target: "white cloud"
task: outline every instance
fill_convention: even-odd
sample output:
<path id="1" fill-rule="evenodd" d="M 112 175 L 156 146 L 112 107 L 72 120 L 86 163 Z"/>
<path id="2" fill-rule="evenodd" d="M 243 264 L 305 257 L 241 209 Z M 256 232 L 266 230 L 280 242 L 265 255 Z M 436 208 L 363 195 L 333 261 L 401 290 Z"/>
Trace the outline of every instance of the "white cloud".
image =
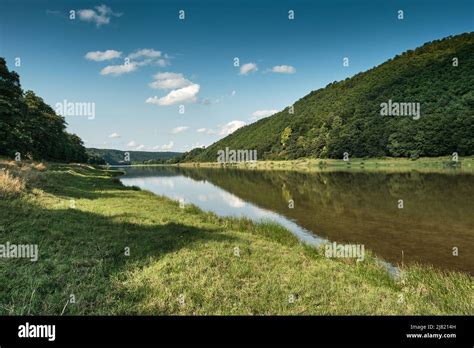
<path id="1" fill-rule="evenodd" d="M 185 87 L 192 85 L 192 82 L 187 79 L 180 73 L 165 72 L 163 73 L 159 73 L 154 76 L 155 81 L 149 84 L 150 87 L 156 89 L 177 89 Z"/>
<path id="2" fill-rule="evenodd" d="M 215 134 L 217 132 L 211 129 L 204 128 L 200 128 L 198 129 L 197 130 L 198 133 Z"/>
<path id="3" fill-rule="evenodd" d="M 161 67 L 165 67 L 169 65 L 170 64 L 168 60 L 164 59 L 158 59 L 157 61 L 156 59 L 156 64 L 157 64 Z"/>
<path id="4" fill-rule="evenodd" d="M 278 65 L 280 66 L 275 66 L 272 68 L 272 72 L 277 73 L 279 73 L 292 74 L 296 72 L 296 70 L 293 66 L 285 65 Z"/>
<path id="5" fill-rule="evenodd" d="M 225 191 L 223 191 L 219 193 L 219 194 L 224 201 L 230 206 L 234 208 L 241 208 L 245 206 L 246 204 L 245 202 L 238 197 Z"/>
<path id="6" fill-rule="evenodd" d="M 232 97 L 236 95 L 236 91 L 234 89 L 231 93 L 231 95 Z"/>
<path id="7" fill-rule="evenodd" d="M 247 64 L 242 65 L 240 69 L 240 74 L 242 75 L 246 75 L 251 72 L 254 72 L 258 70 L 257 65 L 254 63 L 245 63 Z"/>
<path id="8" fill-rule="evenodd" d="M 121 55 L 123 53 L 115 50 L 107 50 L 105 51 L 94 51 L 88 52 L 85 56 L 86 59 L 96 61 L 101 61 L 108 60 L 116 58 L 119 58 Z"/>
<path id="9" fill-rule="evenodd" d="M 199 92 L 200 88 L 200 84 L 193 84 L 183 88 L 173 90 L 165 96 L 160 98 L 156 96 L 148 98 L 146 101 L 146 103 L 156 104 L 164 106 L 171 105 L 179 103 L 192 102 L 196 102 L 198 97 L 196 97 Z"/>
<path id="10" fill-rule="evenodd" d="M 191 145 L 186 145 L 182 148 L 185 150 L 191 150 L 197 148 L 205 148 L 208 146 L 199 142 L 197 142 Z"/>
<path id="11" fill-rule="evenodd" d="M 162 56 L 162 53 L 163 52 L 152 49 L 142 49 L 133 53 L 128 56 L 130 59 L 143 58 L 141 57 L 153 58 L 157 58 Z"/>
<path id="12" fill-rule="evenodd" d="M 272 109 L 268 110 L 258 110 L 252 113 L 252 117 L 249 119 L 254 120 L 258 120 L 258 119 L 270 116 L 278 112 L 279 111 L 275 109 Z"/>
<path id="13" fill-rule="evenodd" d="M 136 141 L 133 140 L 131 141 L 127 144 L 127 147 L 131 148 L 135 148 L 133 149 L 139 151 L 144 149 L 145 147 L 145 145 L 141 144 L 142 145 L 137 145 Z"/>
<path id="14" fill-rule="evenodd" d="M 107 75 L 111 74 L 112 75 L 117 76 L 121 75 L 125 73 L 129 73 L 134 71 L 137 69 L 137 65 L 134 63 L 128 63 L 130 64 L 115 65 L 107 66 L 100 71 L 101 76 L 102 75 Z"/>
<path id="15" fill-rule="evenodd" d="M 221 126 L 219 134 L 222 135 L 226 136 L 232 133 L 238 129 L 246 125 L 246 122 L 238 120 L 234 120 L 222 126 Z"/>
<path id="16" fill-rule="evenodd" d="M 120 138 L 121 137 L 117 132 L 116 134 L 115 132 L 111 134 L 107 137 L 112 138 Z"/>
<path id="17" fill-rule="evenodd" d="M 173 134 L 181 133 L 181 132 L 185 131 L 190 127 L 184 126 L 181 126 L 174 128 L 172 131 Z"/>
<path id="18" fill-rule="evenodd" d="M 111 65 L 107 66 L 100 71 L 100 75 L 109 75 L 109 74 L 117 76 L 125 73 L 129 73 L 135 71 L 140 67 L 150 65 L 158 65 L 162 67 L 169 65 L 168 59 L 159 58 L 163 55 L 161 52 L 153 49 L 141 49 L 127 56 L 128 61 L 120 65 Z M 98 51 L 88 52 L 85 56 L 86 59 L 97 61 L 103 61 L 121 57 L 122 52 L 111 50 L 104 51 Z"/>
<path id="19" fill-rule="evenodd" d="M 114 13 L 111 8 L 105 5 L 95 6 L 95 9 L 82 9 L 78 11 L 79 19 L 83 21 L 94 22 L 98 27 L 102 25 L 110 23 L 111 17 L 119 17 L 123 14 L 119 13 Z"/>
<path id="20" fill-rule="evenodd" d="M 164 144 L 160 146 L 156 146 L 152 148 L 155 150 L 158 150 L 167 151 L 171 150 L 174 146 L 174 142 L 172 141 L 171 140 L 169 144 Z"/>
<path id="21" fill-rule="evenodd" d="M 134 62 L 138 66 L 143 66 L 150 65 L 154 64 L 162 67 L 169 65 L 168 59 L 168 55 L 165 55 L 165 58 L 162 58 L 163 55 L 161 51 L 156 50 L 148 48 L 146 49 L 141 49 L 129 54 L 127 58 Z"/>

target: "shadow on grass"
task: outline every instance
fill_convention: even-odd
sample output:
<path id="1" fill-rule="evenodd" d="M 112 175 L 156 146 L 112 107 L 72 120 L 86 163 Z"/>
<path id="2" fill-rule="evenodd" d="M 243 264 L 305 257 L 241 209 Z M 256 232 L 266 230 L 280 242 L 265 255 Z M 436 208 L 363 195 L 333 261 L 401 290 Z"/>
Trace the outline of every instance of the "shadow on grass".
<path id="1" fill-rule="evenodd" d="M 122 191 L 133 190 L 132 188 L 120 187 L 121 184 L 118 178 L 111 179 L 113 176 L 84 176 L 79 172 L 71 173 L 73 172 L 50 172 L 42 178 L 41 185 L 41 189 L 47 193 L 63 198 L 72 199 L 74 198 L 79 199 L 83 198 L 88 199 L 109 198 L 120 197 L 123 192 L 111 193 L 103 192 L 106 190 L 120 190 Z M 75 185 L 70 185 L 72 181 Z"/>
<path id="2" fill-rule="evenodd" d="M 39 259 L 36 263 L 26 259 L 12 259 L 0 258 L 0 279 L 9 280 L 0 282 L 0 315 L 18 314 L 61 314 L 71 294 L 75 295 L 80 305 L 68 307 L 66 314 L 108 314 L 121 296 L 114 290 L 113 279 L 126 279 L 127 272 L 133 269 L 140 269 L 161 258 L 168 253 L 173 253 L 185 248 L 192 248 L 197 244 L 211 241 L 230 242 L 234 239 L 221 233 L 221 228 L 207 229 L 175 222 L 165 223 L 152 223 L 149 218 L 144 224 L 127 222 L 128 214 L 108 216 L 74 209 L 46 209 L 25 200 L 0 201 L 0 243 L 27 244 L 38 244 Z M 90 198 L 104 197 L 103 193 L 94 192 L 93 188 L 86 190 L 88 178 L 74 178 L 74 187 L 79 182 L 80 189 L 61 183 L 53 194 L 67 197 Z M 118 187 L 122 194 L 128 192 L 128 188 Z M 108 182 L 99 189 L 107 189 Z M 118 188 L 108 179 L 112 188 Z"/>

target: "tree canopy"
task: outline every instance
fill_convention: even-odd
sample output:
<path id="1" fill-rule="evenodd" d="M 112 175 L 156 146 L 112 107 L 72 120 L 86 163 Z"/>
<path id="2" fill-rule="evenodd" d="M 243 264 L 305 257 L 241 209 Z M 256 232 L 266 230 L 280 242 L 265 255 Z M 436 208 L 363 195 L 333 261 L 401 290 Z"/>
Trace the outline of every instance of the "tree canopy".
<path id="1" fill-rule="evenodd" d="M 402 157 L 435 156 L 449 155 L 456 151 L 459 155 L 474 155 L 474 44 L 474 32 L 429 42 L 414 50 L 410 50 L 376 67 L 339 82 L 330 83 L 324 88 L 312 92 L 294 103 L 292 113 L 289 107 L 274 115 L 241 128 L 193 156 L 183 156 L 188 161 L 216 161 L 218 149 L 257 149 L 259 159 L 294 159 L 302 157 L 331 158 L 342 158 L 345 151 L 352 157 L 379 157 L 383 156 Z M 401 103 L 419 103 L 421 117 L 381 116 L 381 104 L 390 101 Z"/>
<path id="2" fill-rule="evenodd" d="M 4 58 L 0 57 L 0 154 L 12 157 L 18 152 L 24 158 L 37 160 L 42 159 L 69 162 L 86 162 L 88 158 L 82 141 L 77 135 L 68 133 L 66 129 L 66 122 L 63 116 L 57 115 L 54 110 L 32 91 L 23 92 L 18 74 L 13 71 L 9 71 Z"/>

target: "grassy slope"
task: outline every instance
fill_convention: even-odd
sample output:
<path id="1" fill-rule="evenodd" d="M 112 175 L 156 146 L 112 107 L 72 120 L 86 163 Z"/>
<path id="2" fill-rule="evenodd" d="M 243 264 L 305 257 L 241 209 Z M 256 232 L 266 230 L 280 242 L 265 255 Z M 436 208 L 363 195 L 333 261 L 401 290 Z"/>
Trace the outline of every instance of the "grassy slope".
<path id="1" fill-rule="evenodd" d="M 218 151 L 228 147 L 235 150 L 257 150 L 259 160 L 290 159 L 305 157 L 320 157 L 341 158 L 346 151 L 353 157 L 389 155 L 394 156 L 410 156 L 406 151 L 420 150 L 419 156 L 433 156 L 447 154 L 456 151 L 461 154 L 472 154 L 474 146 L 470 135 L 473 129 L 473 110 L 472 74 L 474 67 L 474 33 L 466 33 L 452 37 L 427 43 L 414 51 L 410 50 L 373 68 L 311 92 L 294 103 L 294 114 L 289 114 L 288 107 L 273 115 L 241 128 L 190 157 L 187 161 L 206 162 L 216 160 Z M 416 122 L 406 117 L 380 117 L 380 104 L 390 99 L 396 101 L 415 101 L 421 103 L 422 117 Z M 281 143 L 281 134 L 286 127 L 290 127 L 293 132 L 285 147 Z M 333 116 L 341 117 L 342 126 L 333 129 Z M 455 56 L 464 62 L 454 69 L 451 59 Z M 323 155 L 325 145 L 329 153 Z"/>
<path id="2" fill-rule="evenodd" d="M 0 259 L 0 314 L 61 314 L 70 294 L 75 294 L 76 303 L 67 305 L 63 314 L 367 314 L 473 314 L 472 281 L 468 276 L 456 273 L 444 273 L 426 268 L 411 267 L 403 270 L 401 280 L 393 280 L 383 267 L 369 257 L 362 263 L 326 259 L 320 251 L 301 244 L 287 230 L 268 223 L 255 224 L 243 219 L 222 219 L 191 206 L 181 209 L 175 201 L 147 192 L 124 187 L 108 172 L 78 166 L 50 166 L 47 171 L 36 173 L 20 197 L 0 200 L 0 243 L 39 243 L 40 258 L 36 263 L 26 260 Z M 288 301 L 290 294 L 297 296 L 294 304 Z M 130 256 L 124 256 L 124 247 L 130 247 Z M 240 258 L 234 255 L 234 247 L 240 248 Z M 76 208 L 70 208 L 71 198 Z"/>

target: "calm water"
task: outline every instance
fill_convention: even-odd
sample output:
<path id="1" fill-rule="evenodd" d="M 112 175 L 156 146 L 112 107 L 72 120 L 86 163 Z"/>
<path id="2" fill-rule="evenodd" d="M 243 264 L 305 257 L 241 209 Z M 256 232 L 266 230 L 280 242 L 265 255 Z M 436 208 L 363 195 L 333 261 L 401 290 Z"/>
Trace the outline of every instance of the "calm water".
<path id="1" fill-rule="evenodd" d="M 232 169 L 193 169 L 169 167 L 154 168 L 126 168 L 127 175 L 122 178 L 124 185 L 135 185 L 161 195 L 194 204 L 207 211 L 212 211 L 221 216 L 245 216 L 254 220 L 273 220 L 283 225 L 304 240 L 316 244 L 327 240 L 341 243 L 362 244 L 379 256 L 395 265 L 402 261 L 402 250 L 404 255 L 404 263 L 416 262 L 433 265 L 439 268 L 459 270 L 474 274 L 474 178 L 471 174 L 385 173 L 351 172 L 309 173 L 274 171 L 255 171 Z M 453 256 L 453 246 L 458 248 L 460 256 Z M 294 200 L 294 209 L 289 209 L 288 200 Z M 403 200 L 403 208 L 399 210 L 399 200 Z"/>

